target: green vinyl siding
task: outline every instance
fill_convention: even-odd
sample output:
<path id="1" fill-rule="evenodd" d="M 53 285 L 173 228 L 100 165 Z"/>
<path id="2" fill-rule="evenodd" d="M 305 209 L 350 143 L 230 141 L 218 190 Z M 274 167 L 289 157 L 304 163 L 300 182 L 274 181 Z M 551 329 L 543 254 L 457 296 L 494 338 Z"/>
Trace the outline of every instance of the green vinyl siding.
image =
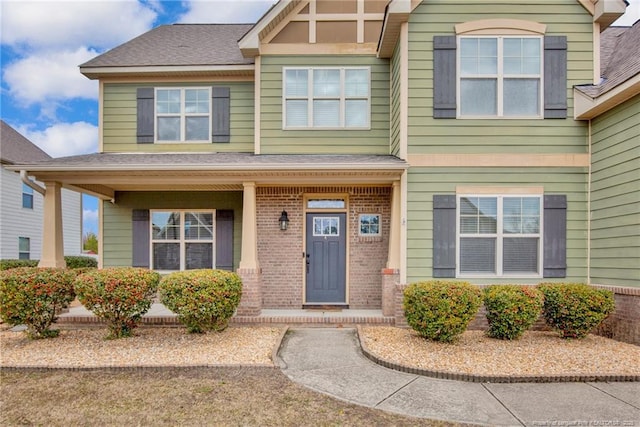
<path id="1" fill-rule="evenodd" d="M 262 56 L 261 64 L 261 154 L 377 154 L 384 155 L 389 154 L 389 61 L 371 56 Z M 371 70 L 371 126 L 369 130 L 283 130 L 283 119 L 282 115 L 283 99 L 282 87 L 283 79 L 283 67 L 330 67 L 369 66 Z"/>
<path id="2" fill-rule="evenodd" d="M 640 95 L 628 101 L 593 120 L 592 125 L 592 191 L 591 208 L 592 212 L 591 231 L 591 283 L 611 285 L 640 287 Z"/>
<path id="3" fill-rule="evenodd" d="M 525 174 L 521 168 L 434 168 L 412 167 L 408 173 L 407 236 L 407 279 L 408 283 L 432 278 L 433 218 L 433 194 L 455 194 L 457 186 L 533 187 L 542 185 L 545 194 L 561 194 L 567 196 L 567 277 L 563 281 L 586 281 L 587 229 L 587 168 L 528 168 Z M 538 283 L 544 279 L 492 278 L 483 279 L 468 279 L 477 284 L 496 283 L 507 283 L 515 280 L 519 283 Z"/>
<path id="4" fill-rule="evenodd" d="M 400 44 L 398 42 L 391 60 L 391 70 L 390 107 L 391 111 L 390 116 L 390 152 L 392 155 L 399 156 L 400 150 L 400 115 L 401 79 L 401 74 L 400 70 L 401 64 L 401 53 L 399 48 Z"/>
<path id="5" fill-rule="evenodd" d="M 576 0 L 550 0 L 543 3 L 533 2 L 521 4 L 503 0 L 487 2 L 471 0 L 455 2 L 447 0 L 434 0 L 421 3 L 410 16 L 409 25 L 409 113 L 408 122 L 409 154 L 520 153 L 550 154 L 587 152 L 587 123 L 572 120 L 573 108 L 572 85 L 590 83 L 593 78 L 593 66 L 592 17 Z M 516 19 L 536 22 L 547 25 L 546 35 L 566 35 L 568 42 L 568 67 L 567 84 L 568 110 L 566 119 L 489 119 L 483 120 L 461 119 L 433 119 L 433 35 L 455 35 L 454 25 L 484 19 Z"/>
<path id="6" fill-rule="evenodd" d="M 254 82 L 209 82 L 187 83 L 175 82 L 158 84 L 130 84 L 108 83 L 104 84 L 103 107 L 103 152 L 133 152 L 137 151 L 148 152 L 202 152 L 206 151 L 217 152 L 254 152 Z M 138 87 L 187 87 L 190 86 L 204 87 L 209 86 L 230 87 L 230 118 L 231 139 L 230 143 L 195 144 L 191 143 L 161 144 L 136 144 L 137 111 L 136 94 Z"/>
<path id="7" fill-rule="evenodd" d="M 177 210 L 190 209 L 222 209 L 234 211 L 233 235 L 234 255 L 233 253 L 234 270 L 238 268 L 240 258 L 242 229 L 242 192 L 190 192 L 169 191 L 165 192 L 116 192 L 115 205 L 107 201 L 103 202 L 103 261 L 104 267 L 131 266 L 132 262 L 132 209 L 173 209 Z"/>

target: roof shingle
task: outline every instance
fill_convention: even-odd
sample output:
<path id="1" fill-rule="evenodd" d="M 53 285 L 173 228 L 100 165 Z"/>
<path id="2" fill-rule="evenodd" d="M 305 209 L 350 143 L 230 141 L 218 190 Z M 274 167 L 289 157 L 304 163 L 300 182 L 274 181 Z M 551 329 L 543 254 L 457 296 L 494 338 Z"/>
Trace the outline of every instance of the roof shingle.
<path id="1" fill-rule="evenodd" d="M 21 163 L 32 163 L 52 159 L 49 155 L 42 150 L 2 120 L 0 120 L 0 160 L 4 163 L 12 164 Z"/>

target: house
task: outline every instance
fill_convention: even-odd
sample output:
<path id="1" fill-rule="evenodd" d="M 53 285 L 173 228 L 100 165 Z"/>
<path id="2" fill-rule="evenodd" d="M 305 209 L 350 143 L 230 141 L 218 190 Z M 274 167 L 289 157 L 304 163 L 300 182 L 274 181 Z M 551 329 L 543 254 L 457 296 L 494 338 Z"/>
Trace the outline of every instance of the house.
<path id="1" fill-rule="evenodd" d="M 0 162 L 1 166 L 0 183 L 0 259 L 40 259 L 41 254 L 43 227 L 43 196 L 38 191 L 42 183 L 35 183 L 31 186 L 24 182 L 18 173 L 8 170 L 11 165 L 51 160 L 51 157 L 15 130 L 4 121 L 0 119 Z M 77 192 L 64 189 L 61 194 L 63 230 L 63 253 L 67 255 L 81 255 L 82 238 L 81 233 L 82 218 L 81 195 Z"/>
<path id="2" fill-rule="evenodd" d="M 551 280 L 594 282 L 607 285 L 639 286 L 637 177 L 631 179 L 619 209 L 608 210 L 598 201 L 612 193 L 605 174 L 619 175 L 613 161 L 596 162 L 598 138 L 607 138 L 618 122 L 609 115 L 628 114 L 630 167 L 638 167 L 638 84 L 626 103 L 607 111 L 578 112 L 578 96 L 599 104 L 600 94 L 600 33 L 625 11 L 625 0 L 473 1 L 461 5 L 451 1 L 370 0 L 330 1 L 280 0 L 255 25 L 171 25 L 158 27 L 79 66 L 82 74 L 100 82 L 99 153 L 16 165 L 46 184 L 47 198 L 56 199 L 59 186 L 71 185 L 100 198 L 100 266 L 137 266 L 163 271 L 214 267 L 237 271 L 243 280 L 244 292 L 238 315 L 255 317 L 263 309 L 296 309 L 326 305 L 379 310 L 386 316 L 394 316 L 398 286 L 431 278 L 460 278 L 476 283 L 535 283 Z M 611 215 L 627 215 L 629 239 L 616 239 L 600 228 L 615 223 Z M 622 277 L 605 267 L 618 250 L 629 255 Z M 54 244 L 49 261 L 58 266 L 61 243 L 53 226 L 44 233 Z"/>

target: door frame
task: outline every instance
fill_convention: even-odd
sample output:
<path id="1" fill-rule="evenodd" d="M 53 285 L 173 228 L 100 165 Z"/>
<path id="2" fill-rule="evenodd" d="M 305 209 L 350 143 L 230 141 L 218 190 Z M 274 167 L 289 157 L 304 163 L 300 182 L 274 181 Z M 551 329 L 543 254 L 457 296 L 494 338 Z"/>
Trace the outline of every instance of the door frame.
<path id="1" fill-rule="evenodd" d="M 349 305 L 350 286 L 349 282 L 350 258 L 350 236 L 349 197 L 349 193 L 303 193 L 303 209 L 302 246 L 304 250 L 301 265 L 303 281 L 302 282 L 302 297 L 303 305 L 308 304 L 306 292 L 307 288 L 306 261 L 307 239 L 307 229 L 306 222 L 307 214 L 311 213 L 345 213 L 345 228 L 346 232 L 345 239 L 345 301 L 342 303 L 336 303 L 335 305 Z M 344 208 L 308 208 L 308 201 L 314 199 L 340 199 L 344 200 Z"/>

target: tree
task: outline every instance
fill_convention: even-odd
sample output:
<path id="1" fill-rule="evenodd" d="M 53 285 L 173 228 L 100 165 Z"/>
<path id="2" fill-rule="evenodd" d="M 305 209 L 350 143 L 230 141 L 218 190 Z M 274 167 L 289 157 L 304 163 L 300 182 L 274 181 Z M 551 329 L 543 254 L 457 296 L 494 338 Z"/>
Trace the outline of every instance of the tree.
<path id="1" fill-rule="evenodd" d="M 92 232 L 88 232 L 84 235 L 83 240 L 83 250 L 88 251 L 90 251 L 97 254 L 98 252 L 98 240 L 96 234 Z"/>

